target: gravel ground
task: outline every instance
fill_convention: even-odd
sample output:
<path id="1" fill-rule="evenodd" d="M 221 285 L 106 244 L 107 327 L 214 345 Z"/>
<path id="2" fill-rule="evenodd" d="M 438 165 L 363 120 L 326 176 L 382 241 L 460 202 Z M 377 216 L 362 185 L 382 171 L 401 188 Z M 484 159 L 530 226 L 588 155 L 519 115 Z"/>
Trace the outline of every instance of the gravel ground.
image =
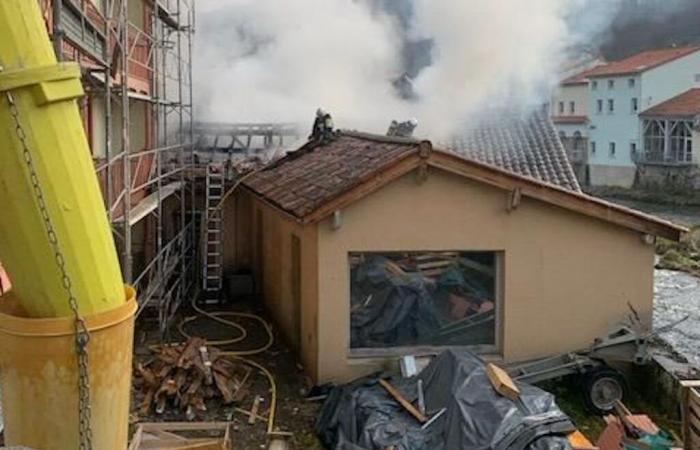
<path id="1" fill-rule="evenodd" d="M 686 316 L 691 317 L 661 337 L 693 364 L 700 366 L 700 315 L 700 278 L 681 272 L 658 270 L 655 273 L 655 281 L 654 292 L 655 296 L 654 313 L 654 327 L 660 327 L 678 320 Z"/>

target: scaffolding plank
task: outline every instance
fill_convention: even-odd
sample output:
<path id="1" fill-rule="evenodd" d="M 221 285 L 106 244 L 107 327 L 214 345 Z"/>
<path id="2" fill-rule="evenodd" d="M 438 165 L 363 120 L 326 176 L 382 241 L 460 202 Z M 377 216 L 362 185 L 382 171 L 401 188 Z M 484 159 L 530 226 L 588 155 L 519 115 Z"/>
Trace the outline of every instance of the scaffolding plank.
<path id="1" fill-rule="evenodd" d="M 130 226 L 133 226 L 158 208 L 158 201 L 159 193 L 156 191 L 143 198 L 137 205 L 130 210 L 129 219 L 128 221 Z M 182 188 L 182 182 L 172 182 L 160 188 L 160 197 L 161 201 L 172 195 Z M 115 223 L 122 223 L 124 220 L 124 216 L 113 219 Z"/>

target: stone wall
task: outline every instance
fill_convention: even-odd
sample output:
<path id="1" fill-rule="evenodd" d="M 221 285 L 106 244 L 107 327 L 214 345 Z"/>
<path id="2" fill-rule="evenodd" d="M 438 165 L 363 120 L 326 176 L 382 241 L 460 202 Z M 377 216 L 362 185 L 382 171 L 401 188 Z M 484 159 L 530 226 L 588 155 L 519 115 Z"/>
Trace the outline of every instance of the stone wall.
<path id="1" fill-rule="evenodd" d="M 687 165 L 679 166 L 675 165 L 653 164 L 638 164 L 637 177 L 635 187 L 647 189 L 661 189 L 680 192 L 700 189 L 700 167 L 693 165 Z"/>

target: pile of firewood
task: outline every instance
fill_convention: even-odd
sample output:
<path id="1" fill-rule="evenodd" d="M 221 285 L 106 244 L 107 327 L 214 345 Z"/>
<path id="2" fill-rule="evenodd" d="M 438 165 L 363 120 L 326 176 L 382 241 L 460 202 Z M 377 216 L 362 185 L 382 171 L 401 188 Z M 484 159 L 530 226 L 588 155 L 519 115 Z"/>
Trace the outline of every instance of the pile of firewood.
<path id="1" fill-rule="evenodd" d="M 185 344 L 158 346 L 153 350 L 154 356 L 148 362 L 136 364 L 134 385 L 140 390 L 143 396 L 139 409 L 140 415 L 147 415 L 153 406 L 156 413 L 161 414 L 169 407 L 179 408 L 186 413 L 188 420 L 193 420 L 206 410 L 205 400 L 220 399 L 225 405 L 241 401 L 248 393 L 244 386 L 251 373 L 251 369 L 245 365 L 221 356 L 221 352 L 217 348 L 207 346 L 203 338 L 192 337 Z"/>

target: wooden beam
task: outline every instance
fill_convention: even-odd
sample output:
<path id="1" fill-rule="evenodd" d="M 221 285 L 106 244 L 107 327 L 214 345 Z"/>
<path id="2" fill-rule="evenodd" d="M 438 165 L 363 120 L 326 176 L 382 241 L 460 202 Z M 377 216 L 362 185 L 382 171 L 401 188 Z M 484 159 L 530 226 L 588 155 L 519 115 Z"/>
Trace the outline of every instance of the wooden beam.
<path id="1" fill-rule="evenodd" d="M 521 190 L 522 195 L 572 211 L 638 231 L 678 241 L 686 229 L 655 217 L 636 211 L 584 194 L 575 192 L 553 185 L 546 184 L 484 164 L 466 160 L 458 156 L 439 151 L 433 151 L 428 161 L 430 165 L 436 168 L 496 187 L 511 191 L 517 189 Z"/>
<path id="2" fill-rule="evenodd" d="M 379 382 L 384 389 L 408 412 L 421 423 L 427 422 L 428 418 L 424 415 L 407 400 L 400 391 L 384 379 L 380 379 Z"/>
<path id="3" fill-rule="evenodd" d="M 520 395 L 520 390 L 512 379 L 505 370 L 504 370 L 492 363 L 488 363 L 486 366 L 486 373 L 495 391 L 501 395 L 513 401 L 517 401 Z"/>

